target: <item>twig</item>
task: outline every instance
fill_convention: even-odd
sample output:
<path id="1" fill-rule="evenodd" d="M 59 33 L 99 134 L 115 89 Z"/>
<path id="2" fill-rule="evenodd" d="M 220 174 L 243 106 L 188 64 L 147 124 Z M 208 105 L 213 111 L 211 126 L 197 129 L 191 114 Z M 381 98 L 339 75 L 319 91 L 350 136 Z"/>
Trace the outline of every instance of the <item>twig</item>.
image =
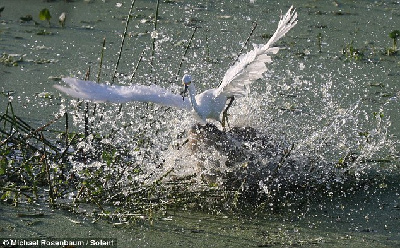
<path id="1" fill-rule="evenodd" d="M 12 103 L 10 100 L 7 104 L 6 113 L 7 115 L 10 109 L 10 113 L 11 112 L 13 116 L 15 116 L 13 108 Z"/>
<path id="2" fill-rule="evenodd" d="M 131 16 L 134 5 L 136 0 L 132 0 L 132 1 L 128 16 L 127 16 L 125 28 L 122 39 L 119 52 L 118 55 L 118 57 L 114 71 L 111 82 L 111 84 L 113 84 L 117 73 L 118 68 L 122 54 L 122 52 L 125 40 L 127 34 L 127 30 Z"/>
<path id="3" fill-rule="evenodd" d="M 253 26 L 246 40 L 238 54 L 236 58 L 230 65 L 231 66 L 235 64 L 239 59 L 248 43 L 255 30 L 257 26 L 257 23 L 255 22 L 253 22 Z M 222 82 L 222 81 L 221 79 L 220 86 Z"/>
<path id="4" fill-rule="evenodd" d="M 85 138 L 87 138 L 89 134 L 89 102 L 86 102 L 85 107 L 84 113 L 85 113 L 84 119 L 85 123 L 84 127 L 85 129 Z M 90 74 L 90 68 L 89 66 L 88 70 L 85 75 L 85 80 L 89 80 Z"/>
<path id="5" fill-rule="evenodd" d="M 44 130 L 47 127 L 51 125 L 57 121 L 64 116 L 60 115 L 56 117 L 54 117 L 56 118 L 50 121 L 44 125 L 34 130 L 32 133 L 37 133 Z"/>
<path id="6" fill-rule="evenodd" d="M 74 205 L 75 203 L 76 205 L 77 201 L 81 195 L 84 189 L 86 188 L 84 184 L 82 184 L 81 187 L 78 192 L 73 202 Z"/>
<path id="7" fill-rule="evenodd" d="M 132 74 L 130 81 L 131 84 L 132 82 L 137 70 L 138 70 L 139 65 L 141 62 L 143 58 L 145 51 L 145 50 L 144 48 L 139 58 L 138 62 L 137 62 Z"/>
<path id="8" fill-rule="evenodd" d="M 103 213 L 105 212 L 105 210 L 99 202 L 99 201 L 96 200 L 93 196 L 90 189 L 87 186 L 83 185 L 82 185 L 75 199 L 74 198 L 74 203 L 75 205 L 77 200 L 83 192 L 83 190 L 86 190 L 87 193 L 89 198 L 94 202 Z"/>
<path id="9" fill-rule="evenodd" d="M 322 40 L 323 36 L 322 38 L 322 33 L 319 33 L 317 37 L 318 41 L 317 39 L 318 43 L 318 49 L 319 47 L 318 52 L 321 53 L 322 53 Z"/>
<path id="10" fill-rule="evenodd" d="M 65 119 L 65 147 L 68 147 L 68 141 L 69 125 L 69 117 L 67 112 L 64 113 Z"/>
<path id="11" fill-rule="evenodd" d="M 97 78 L 97 82 L 100 82 L 100 79 L 102 67 L 104 54 L 105 46 L 106 38 L 103 38 L 103 41 L 100 60 L 99 67 L 99 69 Z"/>
<path id="12" fill-rule="evenodd" d="M 10 111 L 12 115 L 12 119 L 15 121 L 16 121 L 15 119 L 16 115 L 14 114 L 13 105 L 12 107 L 12 102 L 10 101 L 8 101 L 5 115 L 8 115 L 9 111 Z M 6 126 L 6 122 L 4 122 L 4 126 L 3 128 L 5 131 Z M 11 133 L 11 130 L 10 131 Z"/>
<path id="13" fill-rule="evenodd" d="M 38 151 L 38 148 L 37 148 L 31 144 L 27 142 L 26 141 L 23 137 L 21 138 L 22 137 L 13 138 L 12 136 L 19 133 L 20 132 L 16 131 L 11 134 L 9 134 L 1 129 L 0 128 L 0 133 L 2 133 L 6 135 L 9 135 L 6 140 L 2 141 L 1 145 L 6 144 L 4 143 L 9 142 L 13 145 L 11 146 L 21 146 L 22 144 L 26 146 L 35 151 Z"/>
<path id="14" fill-rule="evenodd" d="M 47 175 L 47 178 L 49 186 L 49 202 L 51 206 L 54 204 L 54 191 L 53 184 L 51 180 L 50 170 L 50 166 L 47 162 L 47 158 L 46 147 L 44 143 L 43 146 L 43 156 L 42 154 L 43 165 L 45 166 L 45 170 Z M 42 132 L 41 135 L 41 137 L 44 141 L 44 137 Z"/>
<path id="15" fill-rule="evenodd" d="M 183 55 L 178 68 L 175 78 L 175 83 L 178 79 L 179 75 L 181 71 L 182 66 L 187 54 L 189 49 L 191 45 L 195 34 L 197 30 L 197 27 L 195 27 L 192 34 L 190 39 L 186 47 Z"/>
<path id="16" fill-rule="evenodd" d="M 80 136 L 76 134 L 74 134 L 72 138 L 71 139 L 71 140 L 68 145 L 66 145 L 64 150 L 60 156 L 61 160 L 61 161 L 65 162 L 66 160 L 66 156 L 68 152 L 70 145 L 74 143 L 73 142 Z M 68 135 L 67 138 L 68 140 Z"/>
<path id="17" fill-rule="evenodd" d="M 157 26 L 158 20 L 159 8 L 160 0 L 157 0 L 157 3 L 155 15 L 154 27 L 152 35 L 152 48 L 150 60 L 151 73 L 150 74 L 152 78 L 153 83 L 155 83 L 155 78 L 153 74 L 154 70 L 154 63 L 155 51 L 156 45 L 155 45 L 157 37 Z"/>
<path id="18" fill-rule="evenodd" d="M 9 140 L 11 140 L 11 136 L 20 131 L 25 132 L 26 134 L 20 142 L 23 141 L 27 140 L 33 137 L 37 139 L 41 139 L 40 135 L 38 133 L 42 131 L 47 127 L 54 123 L 62 117 L 62 115 L 58 116 L 44 125 L 36 129 L 33 128 L 17 116 L 9 116 L 8 114 L 4 114 L 1 119 L 2 119 L 6 122 L 9 122 L 12 126 L 12 128 L 16 130 L 11 134 L 2 131 L 2 133 L 9 135 L 9 137 L 1 142 L 0 145 L 2 145 Z M 42 142 L 55 151 L 58 151 L 57 147 L 53 145 L 49 140 L 43 139 Z M 17 144 L 19 143 L 18 141 Z"/>
<path id="19" fill-rule="evenodd" d="M 291 153 L 293 150 L 295 146 L 295 143 L 292 143 L 291 147 L 283 153 L 279 163 L 278 164 L 274 171 L 274 175 L 276 175 L 276 174 L 285 162 L 287 158 L 291 155 Z"/>
<path id="20" fill-rule="evenodd" d="M 103 41 L 101 53 L 99 66 L 99 70 L 97 78 L 97 81 L 99 84 L 100 80 L 102 67 L 104 55 L 105 46 L 106 38 L 103 38 Z M 97 105 L 98 104 L 94 103 L 93 112 L 93 116 L 96 116 L 96 113 Z M 92 129 L 93 129 L 94 124 L 94 119 L 91 123 L 91 125 Z M 101 121 L 103 117 L 103 113 L 101 113 L 100 118 Z"/>
<path id="21" fill-rule="evenodd" d="M 238 54 L 235 60 L 232 64 L 232 65 L 236 63 L 239 59 L 239 58 L 242 54 L 245 48 L 246 48 L 249 41 L 255 30 L 257 26 L 257 23 L 255 22 L 253 22 L 253 26 L 252 29 L 249 34 L 246 40 Z"/>
<path id="22" fill-rule="evenodd" d="M 205 41 L 206 45 L 205 43 L 206 49 L 206 62 L 210 62 L 211 61 L 210 56 L 210 50 L 209 46 L 207 33 L 206 34 L 205 39 L 206 43 Z M 209 30 L 206 31 L 208 32 Z"/>

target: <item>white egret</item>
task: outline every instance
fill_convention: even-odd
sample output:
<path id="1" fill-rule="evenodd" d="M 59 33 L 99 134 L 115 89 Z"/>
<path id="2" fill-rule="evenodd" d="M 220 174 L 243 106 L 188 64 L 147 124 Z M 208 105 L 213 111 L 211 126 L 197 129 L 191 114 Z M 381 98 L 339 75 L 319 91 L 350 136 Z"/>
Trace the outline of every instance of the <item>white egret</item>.
<path id="1" fill-rule="evenodd" d="M 184 75 L 182 81 L 185 86 L 185 92 L 189 91 L 190 101 L 178 94 L 174 94 L 167 90 L 156 85 L 146 86 L 142 85 L 124 86 L 107 85 L 89 81 L 85 81 L 74 78 L 62 78 L 70 87 L 64 87 L 59 85 L 55 85 L 56 88 L 65 93 L 74 97 L 101 102 L 115 102 L 120 103 L 132 101 L 151 102 L 167 106 L 175 107 L 194 111 L 203 125 L 207 119 L 213 119 L 221 122 L 223 127 L 227 118 L 227 111 L 235 97 L 246 96 L 246 86 L 252 82 L 262 77 L 262 74 L 267 70 L 266 63 L 271 63 L 271 57 L 267 54 L 275 54 L 279 51 L 279 47 L 273 47 L 273 44 L 281 38 L 291 29 L 297 24 L 297 14 L 292 5 L 285 15 L 281 17 L 275 32 L 266 44 L 262 45 L 255 45 L 254 49 L 239 57 L 238 61 L 232 66 L 226 72 L 219 87 L 207 90 L 197 95 L 195 86 L 190 75 Z M 228 99 L 230 101 L 227 106 Z"/>

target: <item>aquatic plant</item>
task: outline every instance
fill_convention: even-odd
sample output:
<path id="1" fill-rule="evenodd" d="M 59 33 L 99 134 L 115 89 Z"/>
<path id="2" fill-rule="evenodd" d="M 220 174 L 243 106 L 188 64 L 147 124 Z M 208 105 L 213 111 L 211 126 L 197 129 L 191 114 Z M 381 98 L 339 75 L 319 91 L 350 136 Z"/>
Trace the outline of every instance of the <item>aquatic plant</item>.
<path id="1" fill-rule="evenodd" d="M 151 47 L 150 66 L 151 72 L 150 74 L 152 78 L 151 79 L 152 83 L 155 84 L 155 80 L 157 80 L 153 77 L 154 73 L 155 54 L 156 50 L 156 41 L 158 38 L 158 31 L 157 27 L 159 16 L 159 12 L 160 0 L 157 0 L 156 8 L 154 18 L 154 25 L 152 33 L 151 31 L 151 36 L 152 40 Z"/>
<path id="2" fill-rule="evenodd" d="M 55 99 L 60 100 L 60 110 L 52 123 L 45 126 L 29 125 L 11 110 L 11 104 L 0 120 L 0 194 L 3 200 L 10 203 L 29 202 L 50 203 L 54 206 L 76 211 L 85 203 L 90 203 L 92 219 L 109 218 L 119 223 L 132 223 L 139 219 L 150 221 L 173 210 L 196 209 L 218 214 L 234 211 L 252 210 L 260 213 L 286 211 L 307 212 L 310 202 L 334 201 L 338 195 L 351 195 L 359 189 L 363 190 L 379 180 L 368 169 L 379 170 L 395 163 L 396 152 L 387 131 L 391 118 L 382 110 L 370 110 L 369 105 L 352 98 L 357 96 L 334 92 L 343 84 L 342 79 L 329 78 L 327 73 L 337 66 L 330 67 L 320 60 L 313 65 L 311 55 L 304 67 L 314 67 L 316 71 L 302 74 L 291 66 L 298 66 L 299 60 L 293 58 L 293 50 L 287 49 L 277 60 L 278 66 L 258 82 L 260 87 L 232 109 L 232 127 L 225 132 L 212 125 L 204 127 L 193 126 L 188 114 L 149 104 L 129 103 L 121 109 L 121 105 L 115 104 L 91 103 L 73 100 L 62 100 L 55 94 Z M 194 39 L 194 34 L 205 29 L 188 29 L 183 33 L 184 37 L 174 36 L 174 40 L 184 40 L 174 63 L 154 60 L 154 77 L 162 78 L 165 70 L 172 79 L 183 70 L 201 70 L 210 74 L 203 77 L 205 86 L 211 80 L 214 84 L 219 70 L 217 65 L 223 58 L 214 59 L 211 72 L 209 55 L 220 56 L 213 46 L 213 33 L 209 35 L 210 46 L 203 46 L 207 60 L 199 59 L 199 46 L 202 34 Z M 149 78 L 148 57 L 150 49 L 143 48 L 130 73 L 118 74 L 120 83 Z M 228 53 L 229 59 L 235 60 L 240 48 L 245 49 L 247 41 L 243 46 L 221 52 Z M 105 43 L 104 39 L 96 81 L 100 79 Z M 345 59 L 354 59 L 354 45 L 350 44 Z M 157 39 L 155 47 L 160 54 L 166 50 Z M 343 80 L 347 88 L 354 87 L 355 81 Z M 179 90 L 172 84 L 164 84 L 172 90 Z M 346 74 L 345 67 L 337 69 Z M 196 137 L 201 139 L 195 144 Z"/>
<path id="3" fill-rule="evenodd" d="M 393 39 L 393 44 L 392 48 L 388 48 L 387 51 L 387 55 L 393 55 L 397 53 L 397 40 L 400 36 L 400 31 L 398 30 L 393 30 L 393 31 L 389 33 L 389 37 L 392 39 Z"/>
<path id="4" fill-rule="evenodd" d="M 23 55 L 17 54 L 11 54 L 3 53 L 0 58 L 0 63 L 7 66 L 18 66 L 18 63 L 23 61 Z"/>
<path id="5" fill-rule="evenodd" d="M 353 59 L 357 61 L 363 60 L 364 58 L 364 53 L 363 51 L 359 49 L 354 46 L 354 41 L 351 41 L 350 43 L 346 45 L 344 49 L 342 51 L 343 54 L 347 56 L 345 57 L 348 59 Z"/>
<path id="6" fill-rule="evenodd" d="M 64 12 L 63 11 L 59 17 L 59 23 L 63 28 L 65 25 L 66 17 L 66 13 Z"/>
<path id="7" fill-rule="evenodd" d="M 39 30 L 35 33 L 38 35 L 52 35 L 52 32 L 45 29 L 40 29 L 42 30 Z"/>
<path id="8" fill-rule="evenodd" d="M 118 53 L 118 57 L 115 66 L 114 72 L 112 76 L 112 80 L 111 80 L 113 83 L 116 77 L 117 72 L 120 61 L 122 55 L 122 51 L 127 33 L 127 31 L 132 14 L 132 11 L 136 1 L 134 0 L 132 0 L 131 6 L 129 10 L 129 14 L 127 16 L 125 24 L 125 27 L 122 38 L 119 52 Z"/>
<path id="9" fill-rule="evenodd" d="M 50 20 L 52 16 L 50 15 L 50 11 L 46 8 L 45 8 L 41 10 L 39 14 L 39 19 L 43 21 L 47 21 L 49 23 L 49 27 L 51 25 L 50 22 Z"/>
<path id="10" fill-rule="evenodd" d="M 26 201 L 30 202 L 38 200 L 39 188 L 46 184 L 49 188 L 48 195 L 48 199 L 50 203 L 54 203 L 54 201 L 59 195 L 56 191 L 61 190 L 63 182 L 60 185 L 58 180 L 64 176 L 64 169 L 62 164 L 57 164 L 56 161 L 67 154 L 62 155 L 56 144 L 52 143 L 43 133 L 46 128 L 62 117 L 57 117 L 53 120 L 38 128 L 33 128 L 15 114 L 10 100 L 5 111 L 0 117 L 0 135 L 1 139 L 0 148 L 0 191 L 2 200 L 9 200 L 16 204 L 20 201 Z"/>
<path id="11" fill-rule="evenodd" d="M 28 15 L 21 17 L 20 16 L 20 21 L 23 22 L 28 22 L 33 21 L 33 17 L 32 16 L 28 14 Z"/>
<path id="12" fill-rule="evenodd" d="M 318 51 L 320 54 L 322 51 L 322 33 L 318 33 L 317 37 Z"/>

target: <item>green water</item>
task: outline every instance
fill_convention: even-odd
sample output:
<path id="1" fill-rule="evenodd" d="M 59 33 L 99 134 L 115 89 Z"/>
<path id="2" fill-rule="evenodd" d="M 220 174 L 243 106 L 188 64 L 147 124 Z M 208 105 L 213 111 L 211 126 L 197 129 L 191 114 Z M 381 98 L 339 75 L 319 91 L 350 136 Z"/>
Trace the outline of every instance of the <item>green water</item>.
<path id="1" fill-rule="evenodd" d="M 139 219 L 135 221 L 110 223 L 102 220 L 92 221 L 96 218 L 85 217 L 80 214 L 74 214 L 60 210 L 52 210 L 44 206 L 24 206 L 14 207 L 2 204 L 0 221 L 1 225 L 0 232 L 0 238 L 39 238 L 43 239 L 58 238 L 91 238 L 95 239 L 112 238 L 116 240 L 119 247 L 273 247 L 291 247 L 295 246 L 316 247 L 398 247 L 400 243 L 400 229 L 398 224 L 399 212 L 399 186 L 386 180 L 387 184 L 384 189 L 374 186 L 356 193 L 349 193 L 347 198 L 340 198 L 334 197 L 320 201 L 320 205 L 315 202 L 306 208 L 295 209 L 279 214 L 256 214 L 252 213 L 242 214 L 205 214 L 200 212 L 172 210 L 151 219 Z"/>
<path id="2" fill-rule="evenodd" d="M 375 1 L 363 1 L 322 3 L 313 1 L 289 2 L 257 1 L 253 4 L 243 1 L 202 1 L 196 2 L 172 1 L 161 4 L 158 24 L 159 36 L 155 57 L 155 75 L 157 84 L 164 84 L 173 81 L 187 41 L 190 37 L 194 26 L 199 27 L 194 40 L 193 48 L 182 68 L 193 74 L 194 78 L 202 83 L 204 89 L 217 86 L 224 73 L 241 48 L 251 29 L 253 22 L 257 22 L 258 26 L 250 42 L 250 48 L 252 43 L 265 43 L 267 38 L 275 29 L 278 16 L 292 4 L 299 10 L 299 24 L 279 43 L 289 49 L 281 53 L 269 67 L 273 85 L 278 84 L 281 77 L 290 80 L 290 76 L 304 77 L 311 80 L 319 74 L 330 74 L 339 85 L 332 86 L 345 93 L 339 94 L 346 103 L 354 102 L 363 93 L 366 105 L 375 105 L 386 100 L 388 96 L 396 96 L 398 89 L 398 56 L 382 56 L 381 52 L 393 45 L 387 33 L 398 28 L 399 11 L 397 2 Z M 103 38 L 107 38 L 101 80 L 110 81 L 113 73 L 127 14 L 130 6 L 130 1 L 122 2 L 122 7 L 113 1 L 38 2 L 18 0 L 2 2 L 6 9 L 2 12 L 1 25 L 1 53 L 16 54 L 24 57 L 17 67 L 2 66 L 1 71 L 2 92 L 13 92 L 13 96 L 18 105 L 24 109 L 21 114 L 26 115 L 39 122 L 44 121 L 36 117 L 38 113 L 44 113 L 49 116 L 58 111 L 59 93 L 52 89 L 53 77 L 74 76 L 82 78 L 90 66 L 92 79 L 96 79 Z M 132 72 L 143 50 L 145 50 L 144 62 L 139 67 L 135 82 L 148 85 L 150 79 L 149 57 L 151 50 L 151 33 L 154 25 L 150 21 L 155 11 L 156 1 L 137 1 L 123 51 L 119 72 L 127 75 Z M 345 57 L 341 51 L 351 43 L 354 48 L 363 51 L 365 60 L 357 63 L 354 59 L 346 63 L 338 57 Z M 39 11 L 44 8 L 49 8 L 52 17 L 49 23 L 39 20 Z M 395 101 L 388 103 L 387 110 L 394 120 L 399 119 Z M 58 18 L 63 11 L 67 13 L 65 29 L 59 26 Z M 21 22 L 20 18 L 30 14 L 35 22 Z M 43 99 L 39 93 L 48 92 L 53 95 L 53 99 Z M 349 81 L 356 81 L 357 88 L 349 86 Z M 205 63 L 203 57 L 209 56 L 211 63 Z M 393 133 L 398 133 L 397 127 L 393 127 Z M 318 85 L 321 81 L 317 78 L 314 84 Z"/>
<path id="3" fill-rule="evenodd" d="M 253 95 L 258 96 L 267 91 L 268 99 L 265 104 L 247 105 L 239 100 L 232 110 L 232 124 L 241 125 L 246 122 L 261 127 L 266 119 L 275 135 L 285 135 L 305 148 L 324 149 L 316 146 L 311 134 L 325 135 L 343 141 L 339 142 L 330 138 L 326 141 L 338 144 L 331 149 L 318 153 L 328 160 L 352 146 L 357 146 L 354 136 L 366 131 L 385 135 L 371 137 L 371 147 L 363 149 L 367 161 L 390 158 L 388 163 L 363 163 L 359 171 L 368 173 L 369 168 L 385 170 L 389 174 L 398 175 L 399 107 L 399 80 L 400 62 L 399 55 L 387 56 L 385 51 L 393 44 L 387 33 L 400 27 L 400 3 L 395 1 L 254 1 L 161 1 L 154 64 L 154 70 L 150 65 L 152 21 L 157 1 L 136 1 L 119 68 L 121 83 L 126 85 L 129 76 L 144 50 L 144 58 L 138 68 L 134 82 L 142 84 L 156 83 L 177 92 L 180 86 L 175 77 L 183 52 L 195 25 L 198 29 L 182 69 L 191 73 L 201 89 L 216 87 L 248 36 L 255 20 L 259 24 L 249 43 L 265 43 L 276 27 L 279 15 L 293 4 L 298 11 L 299 22 L 278 45 L 286 48 L 274 57 L 266 77 L 268 85 L 258 82 L 252 86 Z M 296 246 L 315 247 L 396 247 L 400 246 L 399 211 L 399 181 L 395 178 L 386 179 L 382 174 L 377 180 L 357 189 L 320 196 L 321 199 L 305 199 L 309 203 L 301 207 L 288 207 L 279 213 L 269 211 L 235 214 L 224 213 L 214 214 L 183 210 L 171 210 L 129 223 L 112 223 L 102 220 L 92 223 L 93 219 L 83 214 L 73 214 L 66 211 L 49 209 L 46 205 L 21 205 L 15 208 L 5 203 L 0 205 L 0 238 L 55 238 L 108 237 L 117 238 L 118 247 L 288 247 Z M 10 66 L 5 63 L 0 64 L 0 111 L 4 111 L 10 94 L 15 112 L 36 128 L 51 120 L 60 110 L 60 106 L 66 97 L 55 90 L 51 85 L 61 83 L 56 79 L 66 76 L 83 77 L 90 66 L 91 79 L 95 80 L 98 72 L 100 55 L 104 37 L 106 41 L 101 81 L 111 81 L 129 8 L 130 1 L 56 1 L 11 0 L 0 2 L 5 8 L 0 17 L 0 54 L 12 54 L 18 65 Z M 337 122 L 345 128 L 335 129 L 335 116 L 345 113 L 357 104 L 357 114 L 353 121 L 351 114 Z M 48 7 L 52 16 L 50 23 L 39 20 L 39 11 Z M 381 111 L 386 119 L 380 127 L 372 114 Z M 64 29 L 58 23 L 58 16 L 65 11 L 67 17 Z M 34 21 L 21 22 L 19 18 L 31 14 Z M 127 105 L 140 111 L 147 108 L 142 104 Z M 43 213 L 39 218 L 19 213 Z M 171 119 L 183 117 L 176 113 Z M 175 126 L 162 127 L 168 130 Z"/>

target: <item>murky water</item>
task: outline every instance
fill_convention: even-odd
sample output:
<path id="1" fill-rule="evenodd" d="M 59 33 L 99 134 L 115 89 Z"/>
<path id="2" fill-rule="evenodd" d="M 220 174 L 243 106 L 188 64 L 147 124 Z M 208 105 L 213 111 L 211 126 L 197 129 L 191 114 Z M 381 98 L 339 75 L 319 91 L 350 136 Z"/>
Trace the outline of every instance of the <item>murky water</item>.
<path id="1" fill-rule="evenodd" d="M 399 55 L 387 56 L 387 50 L 393 42 L 387 33 L 400 28 L 400 1 L 340 1 L 326 2 L 304 1 L 166 1 L 160 5 L 153 69 L 151 63 L 153 21 L 157 1 L 136 1 L 118 72 L 118 83 L 127 85 L 143 51 L 144 56 L 135 74 L 134 83 L 146 84 L 157 83 L 179 94 L 181 85 L 175 79 L 182 56 L 195 27 L 198 28 L 181 70 L 191 73 L 200 90 L 218 86 L 219 82 L 241 49 L 256 21 L 258 25 L 249 43 L 265 43 L 274 31 L 280 14 L 293 4 L 298 11 L 299 23 L 277 44 L 284 48 L 273 59 L 265 78 L 253 83 L 249 97 L 236 100 L 230 111 L 230 127 L 249 128 L 249 138 L 240 137 L 243 131 L 233 129 L 220 139 L 235 138 L 239 152 L 232 154 L 216 142 L 195 153 L 184 143 L 190 129 L 195 123 L 190 113 L 139 103 L 124 104 L 120 113 L 118 104 L 101 104 L 96 106 L 98 113 L 94 121 L 97 132 L 105 134 L 110 130 L 117 130 L 109 143 L 122 145 L 130 151 L 131 163 L 142 166 L 143 182 L 152 182 L 172 169 L 174 176 L 195 175 L 217 185 L 233 180 L 224 176 L 225 172 L 235 173 L 245 166 L 246 172 L 233 175 L 246 179 L 248 189 L 256 186 L 261 193 L 267 194 L 285 186 L 301 185 L 308 181 L 327 189 L 345 183 L 339 197 L 334 194 L 319 205 L 315 199 L 310 200 L 309 209 L 285 208 L 290 216 L 234 217 L 225 218 L 200 215 L 172 214 L 172 221 L 155 221 L 153 226 L 144 221 L 139 232 L 131 225 L 111 232 L 125 241 L 134 231 L 139 238 L 129 237 L 143 245 L 155 246 L 160 243 L 154 236 L 193 247 L 206 242 L 235 246 L 287 246 L 298 244 L 332 246 L 394 246 L 399 244 L 399 231 L 395 223 L 398 217 L 399 182 L 391 177 L 390 184 L 384 181 L 384 173 L 398 174 L 399 124 L 399 80 L 400 62 Z M 15 112 L 35 126 L 43 125 L 65 109 L 74 114 L 73 129 L 83 132 L 83 117 L 75 107 L 76 103 L 55 90 L 51 85 L 61 83 L 54 79 L 66 76 L 83 77 L 90 66 L 92 81 L 97 78 L 103 38 L 107 38 L 100 81 L 111 81 L 130 4 L 130 1 L 57 1 L 51 2 L 14 0 L 1 3 L 5 8 L 0 17 L 0 54 L 10 54 L 16 60 L 22 57 L 17 66 L 0 65 L 0 90 L 13 98 Z M 376 183 L 367 183 L 363 190 L 345 194 L 347 172 L 357 178 L 372 172 L 381 174 Z M 38 14 L 42 8 L 48 8 L 52 16 L 50 24 L 39 20 Z M 27 224 L 13 228 L 3 228 L 3 234 L 25 233 Z M 67 12 L 66 26 L 62 29 L 57 21 L 62 12 Z M 126 194 L 130 193 L 128 175 L 117 182 L 125 186 Z M 0 109 L 5 109 L 8 98 L 4 95 L 0 99 Z M 34 21 L 22 22 L 20 18 L 31 14 Z M 283 199 L 275 203 L 281 207 L 291 200 Z M 100 236 L 95 227 L 88 225 L 88 229 Z M 75 166 L 77 171 L 86 165 L 78 162 Z M 5 212 L 12 218 L 13 210 L 5 208 Z M 54 219 L 63 218 L 63 214 L 56 213 Z"/>
<path id="2" fill-rule="evenodd" d="M 94 222 L 92 218 L 87 218 L 61 210 L 52 210 L 42 206 L 21 206 L 17 208 L 6 205 L 1 205 L 0 227 L 0 238 L 35 238 L 39 239 L 62 238 L 91 238 L 95 239 L 108 238 L 116 239 L 118 247 L 175 247 L 179 246 L 194 247 L 286 247 L 296 246 L 317 247 L 397 247 L 400 242 L 400 230 L 398 224 L 399 212 L 398 197 L 399 188 L 397 183 L 393 184 L 388 181 L 388 188 L 371 187 L 364 192 L 350 193 L 347 197 L 326 199 L 305 212 L 293 210 L 282 215 L 278 214 L 238 215 L 233 216 L 228 214 L 206 215 L 201 213 L 182 211 L 173 211 L 165 213 L 164 217 L 158 217 L 151 220 L 147 219 L 138 219 L 132 222 L 124 222 L 111 224 L 100 219 Z"/>

